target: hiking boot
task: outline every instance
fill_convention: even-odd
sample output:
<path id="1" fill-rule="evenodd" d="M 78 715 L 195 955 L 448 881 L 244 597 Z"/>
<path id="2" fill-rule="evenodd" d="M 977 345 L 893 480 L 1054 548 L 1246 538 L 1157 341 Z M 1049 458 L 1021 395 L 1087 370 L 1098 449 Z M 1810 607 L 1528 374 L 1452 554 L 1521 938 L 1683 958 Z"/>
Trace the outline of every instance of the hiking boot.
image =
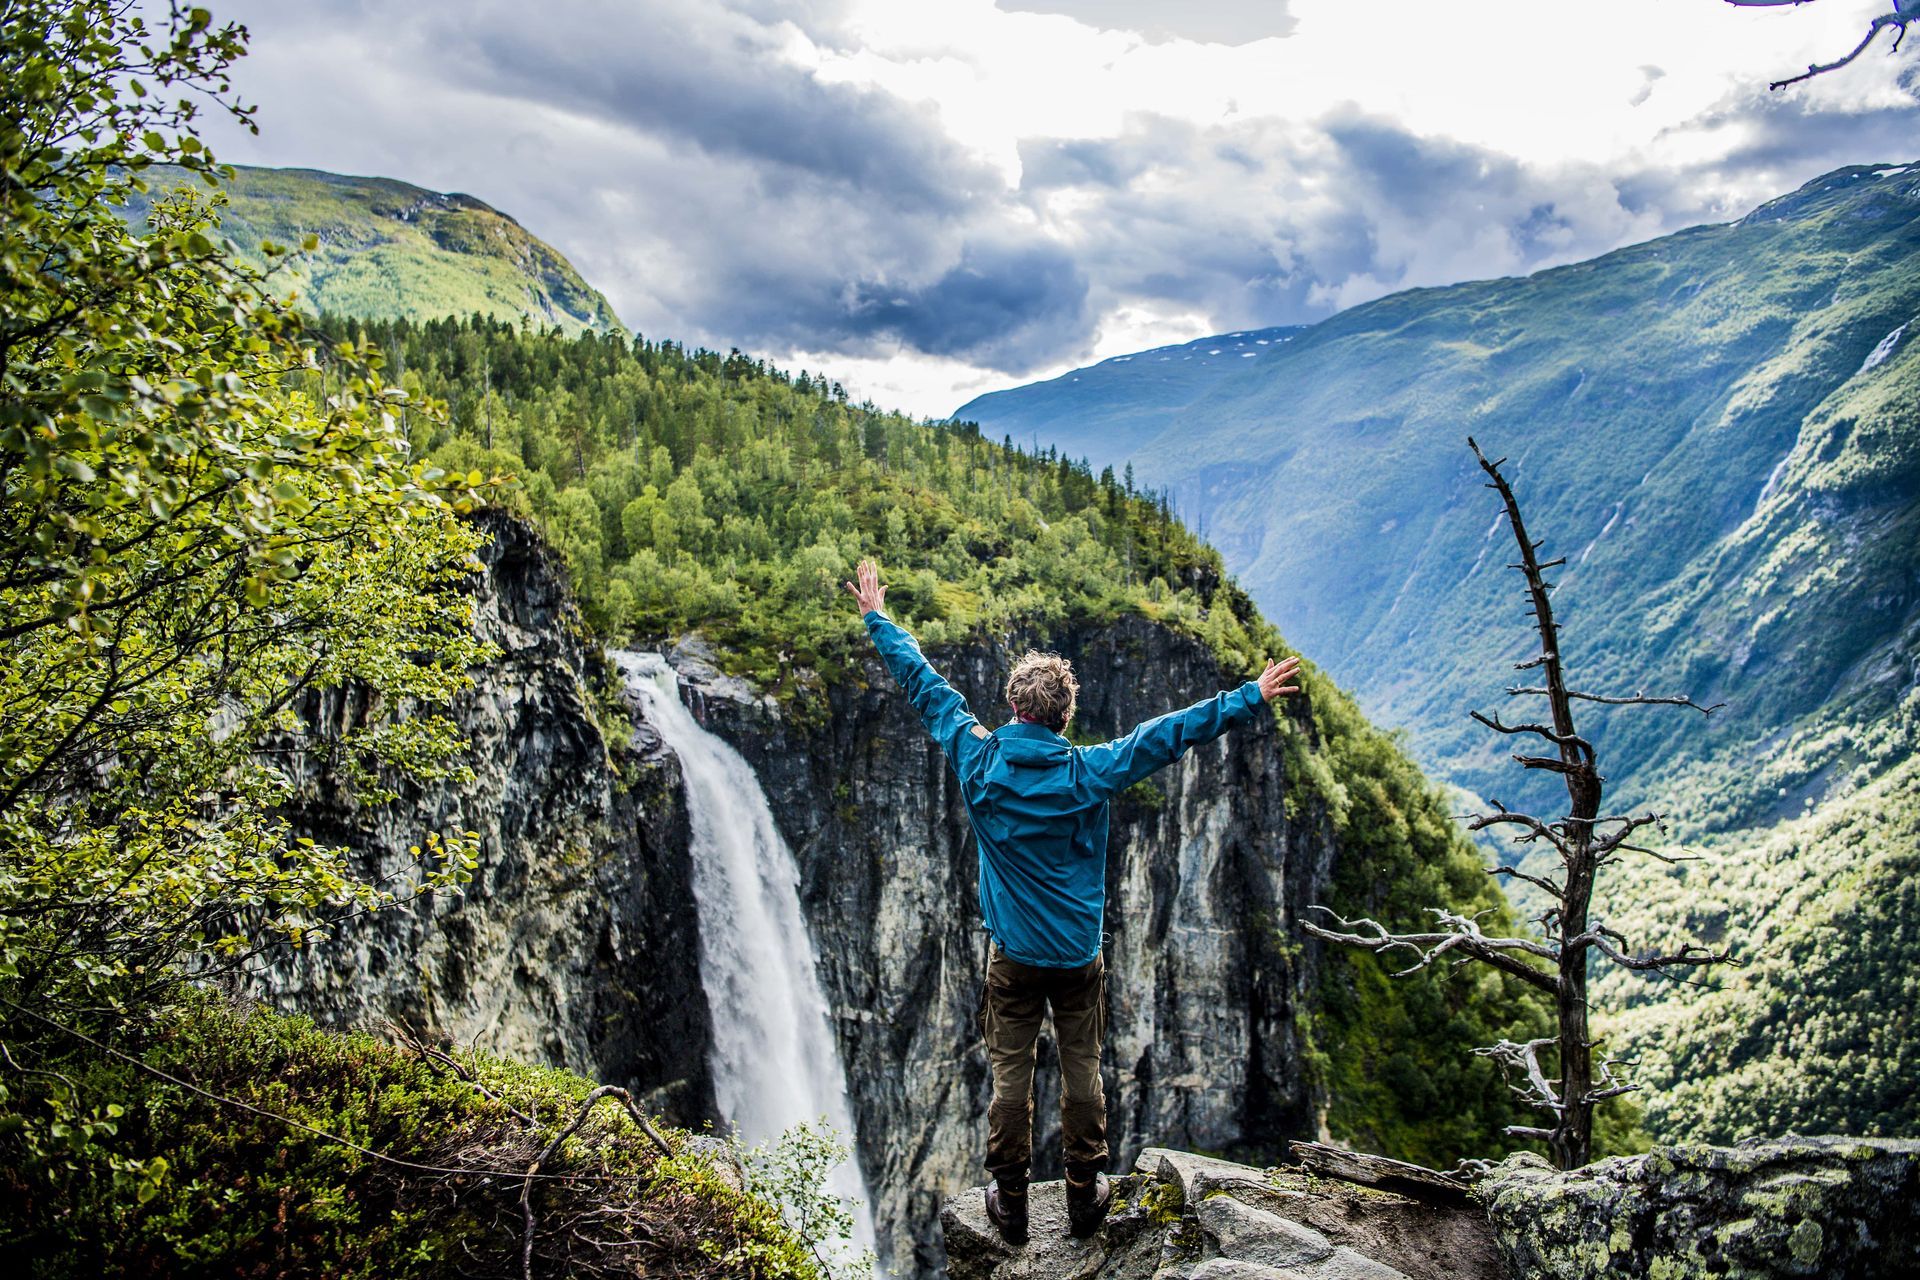
<path id="1" fill-rule="evenodd" d="M 1029 1200 L 1026 1188 L 1014 1190 L 996 1183 L 988 1187 L 986 1195 L 986 1210 L 988 1216 L 1007 1243 L 1017 1246 L 1027 1243 L 1029 1236 Z"/>
<path id="2" fill-rule="evenodd" d="M 1093 1235 L 1099 1230 L 1112 1201 L 1112 1188 L 1106 1173 L 1097 1173 L 1085 1182 L 1077 1182 L 1070 1175 L 1067 1182 L 1067 1201 L 1070 1232 L 1074 1237 L 1083 1238 Z"/>

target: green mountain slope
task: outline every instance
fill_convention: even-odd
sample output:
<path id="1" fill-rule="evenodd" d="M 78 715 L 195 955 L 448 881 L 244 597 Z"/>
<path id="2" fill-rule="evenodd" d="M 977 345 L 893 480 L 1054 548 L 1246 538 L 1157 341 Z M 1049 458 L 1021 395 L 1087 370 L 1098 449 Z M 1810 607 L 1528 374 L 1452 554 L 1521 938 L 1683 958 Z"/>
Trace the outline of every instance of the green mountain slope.
<path id="1" fill-rule="evenodd" d="M 338 315 L 424 319 L 476 313 L 517 322 L 524 316 L 538 326 L 555 325 L 567 331 L 625 332 L 605 298 L 585 282 L 563 256 L 507 215 L 468 195 L 437 193 L 391 179 L 347 176 L 313 170 L 235 167 L 234 177 L 221 186 L 228 202 L 220 214 L 222 230 L 243 253 L 256 258 L 262 240 L 294 248 L 310 233 L 318 238 L 318 248 L 295 259 L 291 282 L 310 309 Z M 152 199 L 186 183 L 180 171 L 159 167 L 148 171 L 149 197 L 128 208 L 129 218 L 143 219 Z"/>
<path id="2" fill-rule="evenodd" d="M 1920 1131 L 1920 1040 L 1912 1025 L 1920 994 L 1920 760 L 1908 759 L 1871 784 L 1757 838 L 1747 833 L 1705 842 L 1713 859 L 1670 872 L 1631 868 L 1636 940 L 1650 946 L 1701 937 L 1736 941 L 1750 963 L 1708 985 L 1650 984 L 1617 970 L 1596 983 L 1602 1005 L 1626 1007 L 1601 1023 L 1623 1055 L 1640 1059 L 1643 1074 L 1663 1083 L 1647 1100 L 1648 1126 L 1656 1132 L 1697 1135 L 1728 1141 L 1792 1131 L 1908 1137 Z"/>
<path id="3" fill-rule="evenodd" d="M 1536 276 L 1401 293 L 1338 315 L 1261 354 L 1189 404 L 1151 411 L 1160 430 L 1131 449 L 1107 449 L 1110 388 L 1082 414 L 1057 383 L 980 398 L 958 412 L 991 432 L 1044 395 L 1054 417 L 1040 438 L 1101 464 L 1131 461 L 1144 486 L 1171 485 L 1266 611 L 1386 723 L 1406 726 L 1416 757 L 1471 790 L 1559 810 L 1551 778 L 1519 776 L 1502 743 L 1467 720 L 1466 709 L 1502 706 L 1513 662 L 1531 656 L 1506 530 L 1463 444 L 1469 433 L 1509 462 L 1532 532 L 1567 560 L 1556 595 L 1575 684 L 1602 692 L 1686 692 L 1728 706 L 1707 722 L 1691 711 L 1584 709 L 1581 726 L 1598 744 L 1615 806 L 1654 802 L 1677 812 L 1683 837 L 1708 839 L 1717 860 L 1686 875 L 1642 873 L 1607 914 L 1628 931 L 1657 928 L 1667 905 L 1699 910 L 1710 935 L 1733 919 L 1756 938 L 1781 938 L 1801 922 L 1883 907 L 1897 923 L 1880 934 L 1893 966 L 1920 964 L 1911 911 L 1891 861 L 1871 859 L 1784 911 L 1776 883 L 1734 905 L 1716 897 L 1748 858 L 1772 867 L 1797 830 L 1844 831 L 1871 789 L 1891 821 L 1915 801 L 1911 787 L 1885 782 L 1913 754 L 1920 641 L 1920 233 L 1920 165 L 1839 170 L 1728 225 L 1702 227 Z M 1840 1082 L 1837 1047 L 1809 1045 L 1795 1102 L 1724 1088 L 1697 1106 L 1673 1100 L 1701 1094 L 1678 1047 L 1648 1055 L 1661 1087 L 1653 1113 L 1676 1135 L 1721 1136 L 1761 1123 L 1911 1131 L 1911 1122 Z M 1622 1023 L 1644 1048 L 1693 1033 L 1659 1000 Z M 1764 1021 L 1771 996 L 1751 975 L 1726 989 L 1726 1018 Z M 1740 1075 L 1773 1052 L 1742 1040 L 1715 1070 Z M 1853 966 L 1846 999 L 1881 999 L 1871 966 Z M 1805 995 L 1802 1014 L 1826 1016 L 1839 991 L 1826 986 Z"/>
<path id="4" fill-rule="evenodd" d="M 1705 227 L 1533 277 L 1403 293 L 1340 315 L 1266 350 L 1191 403 L 1158 411 L 1158 434 L 1131 452 L 1108 447 L 1108 388 L 1083 418 L 1057 382 L 980 398 L 957 413 L 993 435 L 1044 396 L 1053 414 L 1041 440 L 1101 464 L 1132 460 L 1144 485 L 1171 485 L 1263 607 L 1385 721 L 1409 727 L 1417 754 L 1476 791 L 1509 781 L 1502 751 L 1464 718 L 1463 702 L 1496 695 L 1527 636 L 1511 623 L 1502 530 L 1463 445 L 1468 433 L 1510 458 L 1530 519 L 1571 562 L 1559 578 L 1573 664 L 1596 686 L 1683 686 L 1731 706 L 1709 726 L 1637 713 L 1612 717 L 1606 743 L 1615 791 L 1645 790 L 1642 769 L 1719 755 L 1825 723 L 1828 708 L 1852 724 L 1879 720 L 1900 694 L 1916 621 L 1914 505 L 1920 436 L 1913 420 L 1920 361 L 1903 328 L 1920 314 L 1920 168 L 1838 172 L 1729 226 Z M 1785 785 L 1791 810 L 1859 753 L 1821 751 L 1791 778 L 1770 776 L 1771 792 L 1720 798 L 1718 826 L 1773 818 Z"/>

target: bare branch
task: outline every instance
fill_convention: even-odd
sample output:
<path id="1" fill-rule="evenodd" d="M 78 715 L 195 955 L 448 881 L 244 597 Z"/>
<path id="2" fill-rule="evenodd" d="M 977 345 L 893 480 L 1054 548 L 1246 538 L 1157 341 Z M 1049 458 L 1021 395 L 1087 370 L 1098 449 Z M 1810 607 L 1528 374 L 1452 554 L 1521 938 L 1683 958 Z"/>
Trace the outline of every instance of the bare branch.
<path id="1" fill-rule="evenodd" d="M 1589 1104 L 1638 1090 L 1640 1085 L 1622 1079 L 1614 1073 L 1615 1066 L 1637 1066 L 1638 1059 L 1621 1059 L 1606 1055 L 1598 1063 L 1599 1078 L 1585 1096 Z"/>
<path id="2" fill-rule="evenodd" d="M 1564 902 L 1565 894 L 1564 887 L 1548 879 L 1531 875 L 1514 867 L 1498 866 L 1488 869 L 1488 874 L 1498 877 L 1511 877 L 1533 885 L 1541 889 L 1559 901 Z"/>
<path id="3" fill-rule="evenodd" d="M 1563 734 L 1555 732 L 1550 726 L 1536 723 L 1508 724 L 1501 721 L 1497 713 L 1492 718 L 1474 710 L 1469 712 L 1471 718 L 1491 729 L 1503 734 L 1533 733 L 1559 746 L 1576 746 L 1591 760 L 1594 749 L 1587 740 L 1575 734 Z"/>
<path id="4" fill-rule="evenodd" d="M 1551 826 L 1530 815 L 1509 811 L 1496 799 L 1497 812 L 1485 815 L 1476 814 L 1470 815 L 1466 825 L 1469 831 L 1476 832 L 1498 825 L 1516 825 L 1526 828 L 1528 834 L 1514 837 L 1514 843 L 1531 843 L 1540 838 L 1546 839 L 1564 854 L 1565 850 L 1561 837 Z"/>
<path id="5" fill-rule="evenodd" d="M 1678 965 L 1701 967 L 1718 964 L 1740 966 L 1743 962 L 1734 957 L 1731 951 L 1715 952 L 1698 944 L 1688 944 L 1675 953 L 1637 955 L 1629 954 L 1624 936 L 1604 926 L 1597 926 L 1564 942 L 1568 954 L 1589 946 L 1596 949 L 1619 965 L 1635 971 L 1663 970 Z"/>
<path id="6" fill-rule="evenodd" d="M 1669 854 L 1636 844 L 1622 843 L 1614 846 L 1612 850 L 1622 850 L 1641 853 L 1654 858 L 1668 865 L 1676 866 L 1685 863 L 1705 860 L 1703 855 L 1689 854 Z M 1606 858 L 1601 860 L 1611 862 L 1613 858 Z"/>
<path id="7" fill-rule="evenodd" d="M 1688 696 L 1651 696 L 1640 693 L 1623 697 L 1595 694 L 1574 690 L 1565 690 L 1565 697 L 1607 705 L 1669 705 L 1690 707 L 1707 715 L 1726 706 L 1724 702 L 1703 706 Z M 1536 695 L 1552 697 L 1553 692 L 1550 688 L 1538 686 L 1512 686 L 1505 691 L 1511 696 Z"/>
<path id="8" fill-rule="evenodd" d="M 1638 816 L 1616 816 L 1592 819 L 1592 825 L 1618 824 L 1620 829 L 1594 840 L 1591 847 L 1596 854 L 1603 854 L 1623 845 L 1633 832 L 1647 826 L 1656 826 L 1665 833 L 1665 814 L 1649 812 Z"/>
<path id="9" fill-rule="evenodd" d="M 1503 1070 L 1518 1069 L 1525 1073 L 1525 1086 L 1509 1084 L 1510 1088 L 1529 1105 L 1559 1117 L 1564 1108 L 1560 1097 L 1547 1079 L 1538 1059 L 1539 1049 L 1558 1044 L 1556 1038 L 1544 1037 L 1521 1043 L 1503 1040 L 1492 1046 L 1474 1049 L 1474 1055 L 1492 1058 Z M 1549 1130 L 1529 1130 L 1527 1136 L 1549 1137 Z"/>
<path id="10" fill-rule="evenodd" d="M 1530 769 L 1540 769 L 1570 775 L 1586 771 L 1590 771 L 1590 767 L 1577 762 L 1571 763 L 1561 758 L 1534 756 L 1524 756 L 1516 754 L 1510 757 L 1524 767 Z"/>
<path id="11" fill-rule="evenodd" d="M 1420 971 L 1450 952 L 1460 952 L 1463 958 L 1476 959 L 1550 992 L 1559 993 L 1559 978 L 1526 962 L 1521 954 L 1556 961 L 1559 953 L 1542 943 L 1527 939 L 1491 937 L 1480 932 L 1477 920 L 1439 908 L 1428 909 L 1444 927 L 1443 932 L 1394 934 L 1373 919 L 1348 920 L 1330 909 L 1316 904 L 1312 909 L 1329 916 L 1344 932 L 1327 929 L 1305 920 L 1302 928 L 1314 937 L 1379 953 L 1403 949 L 1412 952 L 1418 960 L 1391 976 L 1402 977 Z"/>
<path id="12" fill-rule="evenodd" d="M 1920 14 L 1908 10 L 1896 1 L 1896 12 L 1880 15 L 1872 20 L 1864 37 L 1849 53 L 1833 62 L 1822 64 L 1811 64 L 1804 73 L 1772 82 L 1769 86 L 1770 91 L 1776 91 L 1846 67 L 1861 57 L 1883 31 L 1891 29 L 1896 33 L 1889 52 L 1898 52 L 1909 24 L 1920 20 Z M 1727 0 L 1742 7 L 1752 7 L 1778 4 L 1782 0 Z"/>

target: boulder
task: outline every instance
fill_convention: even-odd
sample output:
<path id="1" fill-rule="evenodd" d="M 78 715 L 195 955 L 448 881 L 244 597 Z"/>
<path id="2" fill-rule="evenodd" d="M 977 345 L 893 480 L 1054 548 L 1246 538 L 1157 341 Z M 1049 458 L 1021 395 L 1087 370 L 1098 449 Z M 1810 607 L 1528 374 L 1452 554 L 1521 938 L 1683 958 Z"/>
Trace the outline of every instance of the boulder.
<path id="1" fill-rule="evenodd" d="M 1646 1155 L 1603 1160 L 1578 1171 L 1561 1173 L 1533 1154 L 1512 1156 L 1488 1175 L 1478 1188 L 1514 1275 L 1525 1280 L 1691 1280 L 1787 1277 L 1860 1278 L 1920 1275 L 1920 1141 L 1787 1136 L 1724 1147 L 1688 1145 L 1657 1148 Z"/>

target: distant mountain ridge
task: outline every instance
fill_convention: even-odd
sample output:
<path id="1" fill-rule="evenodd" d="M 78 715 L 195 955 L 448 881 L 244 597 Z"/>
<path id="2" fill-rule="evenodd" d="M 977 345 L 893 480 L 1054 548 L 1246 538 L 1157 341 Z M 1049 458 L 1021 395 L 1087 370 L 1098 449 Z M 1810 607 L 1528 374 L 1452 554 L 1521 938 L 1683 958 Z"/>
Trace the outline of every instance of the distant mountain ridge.
<path id="1" fill-rule="evenodd" d="M 1608 729 L 1616 791 L 1645 792 L 1681 762 L 1713 758 L 1730 739 L 1819 731 L 1832 707 L 1875 721 L 1899 702 L 1905 682 L 1894 677 L 1920 623 L 1914 545 L 1920 357 L 1920 166 L 1861 166 L 1827 175 L 1731 224 L 1698 228 L 1539 275 L 1401 293 L 1353 309 L 1268 346 L 1179 399 L 1143 378 L 1143 355 L 972 400 L 954 415 L 1106 465 L 1131 462 L 1142 485 L 1169 487 L 1280 629 L 1359 693 L 1374 718 L 1408 727 L 1420 758 L 1480 792 L 1509 780 L 1504 750 L 1463 717 L 1467 703 L 1499 696 L 1505 660 L 1527 641 L 1503 602 L 1505 550 L 1463 442 L 1468 433 L 1512 459 L 1530 523 L 1572 560 L 1560 580 L 1574 667 L 1596 681 L 1675 685 L 1734 705 L 1711 727 L 1617 715 Z M 1739 826 L 1784 815 L 1756 793 L 1733 799 L 1715 823 Z M 1794 815 L 1808 793 L 1800 782 L 1843 773 L 1844 750 L 1784 779 Z M 1795 665 L 1790 688 L 1774 677 Z"/>
<path id="2" fill-rule="evenodd" d="M 221 232 L 242 252 L 256 258 L 262 240 L 296 248 L 308 233 L 319 238 L 318 249 L 298 257 L 291 270 L 304 305 L 318 311 L 353 317 L 427 319 L 476 313 L 568 331 L 626 332 L 604 296 L 581 277 L 565 257 L 506 214 L 467 194 L 436 192 L 388 178 L 347 176 L 318 170 L 234 166 L 234 176 L 222 184 Z M 146 171 L 151 193 L 128 208 L 129 220 L 144 219 L 152 199 L 188 182 L 185 174 L 163 166 Z"/>
<path id="3" fill-rule="evenodd" d="M 1102 454 L 1097 465 L 1145 445 L 1164 428 L 1159 415 L 1182 409 L 1218 387 L 1241 367 L 1241 362 L 1287 342 L 1305 330 L 1300 326 L 1280 326 L 1223 334 L 1114 357 L 1047 381 L 977 399 L 954 415 L 961 420 L 971 417 L 976 406 L 992 402 L 992 432 L 1009 435 L 1019 444 L 1038 437 L 1043 444 L 1056 438 L 1058 418 L 1070 416 L 1082 434 L 1100 433 Z"/>

